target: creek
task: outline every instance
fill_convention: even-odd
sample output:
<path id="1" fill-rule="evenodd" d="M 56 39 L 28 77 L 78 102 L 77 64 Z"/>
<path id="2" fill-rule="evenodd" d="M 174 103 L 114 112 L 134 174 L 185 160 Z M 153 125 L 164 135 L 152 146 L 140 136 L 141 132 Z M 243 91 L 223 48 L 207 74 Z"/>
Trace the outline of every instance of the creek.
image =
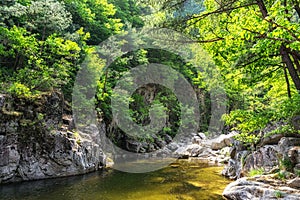
<path id="1" fill-rule="evenodd" d="M 219 174 L 224 167 L 209 165 L 193 158 L 192 160 L 180 160 L 162 169 L 156 171 L 145 173 L 127 173 L 111 169 L 105 169 L 105 170 L 84 175 L 54 179 L 43 180 L 9 184 L 0 186 L 0 199 L 3 200 L 200 200 L 223 199 L 221 193 L 230 181 Z"/>

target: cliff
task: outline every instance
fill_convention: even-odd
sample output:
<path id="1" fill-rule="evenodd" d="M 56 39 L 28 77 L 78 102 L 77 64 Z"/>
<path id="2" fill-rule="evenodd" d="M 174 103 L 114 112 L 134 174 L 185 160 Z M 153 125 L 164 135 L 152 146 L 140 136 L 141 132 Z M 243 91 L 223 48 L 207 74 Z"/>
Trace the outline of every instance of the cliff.
<path id="1" fill-rule="evenodd" d="M 7 95 L 0 95 L 0 183 L 5 183 L 21 181 L 51 178 L 81 174 L 97 170 L 101 168 L 105 162 L 105 157 L 100 147 L 93 141 L 81 138 L 79 133 L 72 131 L 73 125 L 71 117 L 66 109 L 66 105 L 62 94 L 58 92 L 54 92 L 41 95 L 34 99 L 26 99 L 14 98 Z"/>

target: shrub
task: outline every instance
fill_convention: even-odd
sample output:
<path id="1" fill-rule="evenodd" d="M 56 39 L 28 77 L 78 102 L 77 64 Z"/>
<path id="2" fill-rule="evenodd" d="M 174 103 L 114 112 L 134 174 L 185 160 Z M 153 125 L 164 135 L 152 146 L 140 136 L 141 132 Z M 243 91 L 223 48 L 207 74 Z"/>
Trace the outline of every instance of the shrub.
<path id="1" fill-rule="evenodd" d="M 258 168 L 260 169 L 253 169 L 249 171 L 249 176 L 252 177 L 256 176 L 257 175 L 261 175 L 265 173 L 263 172 L 265 172 L 263 168 Z"/>
<path id="2" fill-rule="evenodd" d="M 275 191 L 274 192 L 274 196 L 277 198 L 283 198 L 283 193 L 281 191 L 277 190 Z"/>
<path id="3" fill-rule="evenodd" d="M 32 94 L 29 88 L 26 86 L 20 83 L 16 82 L 14 83 L 13 83 L 10 87 L 8 91 L 14 96 L 19 97 L 23 97 L 28 98 L 32 96 Z"/>

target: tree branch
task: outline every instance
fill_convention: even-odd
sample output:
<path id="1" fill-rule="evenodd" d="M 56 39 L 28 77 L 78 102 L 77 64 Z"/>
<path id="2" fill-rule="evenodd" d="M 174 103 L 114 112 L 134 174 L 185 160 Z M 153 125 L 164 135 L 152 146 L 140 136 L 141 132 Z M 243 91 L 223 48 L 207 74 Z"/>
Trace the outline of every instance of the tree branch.
<path id="1" fill-rule="evenodd" d="M 203 15 L 197 16 L 191 16 L 191 17 L 186 19 L 186 21 L 196 19 L 198 19 L 192 24 L 196 23 L 201 20 L 204 19 L 204 18 L 214 14 L 220 14 L 226 12 L 231 11 L 245 7 L 249 7 L 250 6 L 255 5 L 255 3 L 251 3 L 243 5 L 240 6 L 227 8 L 221 7 L 218 9 L 217 10 L 202 14 Z"/>

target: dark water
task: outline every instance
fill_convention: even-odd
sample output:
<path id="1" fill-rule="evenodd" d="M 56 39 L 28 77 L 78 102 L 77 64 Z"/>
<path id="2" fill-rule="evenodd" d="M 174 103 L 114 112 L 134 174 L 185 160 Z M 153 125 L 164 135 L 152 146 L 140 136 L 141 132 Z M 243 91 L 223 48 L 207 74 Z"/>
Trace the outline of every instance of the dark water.
<path id="1" fill-rule="evenodd" d="M 112 170 L 107 170 L 86 175 L 73 177 L 55 179 L 20 183 L 0 186 L 0 199 L 7 200 L 187 200 L 222 199 L 221 194 L 225 187 L 230 181 L 219 175 L 222 167 L 209 166 L 196 160 L 189 161 L 185 160 L 181 160 L 165 168 L 152 172 L 140 174 L 133 174 Z"/>

